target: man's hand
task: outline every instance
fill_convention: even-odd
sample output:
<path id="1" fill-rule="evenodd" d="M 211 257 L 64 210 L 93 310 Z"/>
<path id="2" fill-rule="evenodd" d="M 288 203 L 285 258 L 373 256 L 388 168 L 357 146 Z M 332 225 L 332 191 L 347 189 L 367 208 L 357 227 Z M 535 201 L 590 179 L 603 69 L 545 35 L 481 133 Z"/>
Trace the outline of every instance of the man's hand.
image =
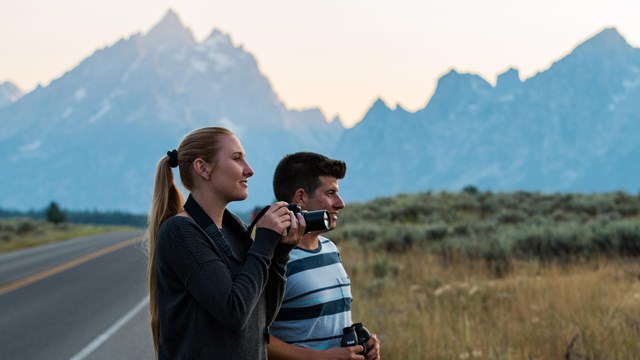
<path id="1" fill-rule="evenodd" d="M 354 360 L 363 360 L 366 358 L 359 354 L 364 350 L 362 346 L 358 345 L 348 347 L 338 347 L 332 348 L 322 351 L 321 359 L 341 360 L 345 360 L 349 359 Z"/>
<path id="2" fill-rule="evenodd" d="M 371 334 L 371 337 L 367 343 L 366 346 L 369 350 L 367 354 L 366 360 L 380 360 L 380 340 L 378 339 L 376 334 Z"/>
<path id="3" fill-rule="evenodd" d="M 347 347 L 336 347 L 325 350 L 317 350 L 301 347 L 286 343 L 272 335 L 270 343 L 267 345 L 268 355 L 269 359 L 278 360 L 344 360 L 352 359 L 353 360 L 365 360 L 364 356 L 357 354 L 364 350 L 362 346 L 358 345 Z"/>

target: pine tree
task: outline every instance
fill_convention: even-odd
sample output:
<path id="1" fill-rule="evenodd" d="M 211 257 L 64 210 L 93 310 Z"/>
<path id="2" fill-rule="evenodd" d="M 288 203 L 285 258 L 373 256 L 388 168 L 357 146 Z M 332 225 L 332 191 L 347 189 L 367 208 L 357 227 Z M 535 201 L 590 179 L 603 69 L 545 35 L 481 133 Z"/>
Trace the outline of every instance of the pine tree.
<path id="1" fill-rule="evenodd" d="M 64 212 L 62 212 L 60 208 L 56 202 L 51 202 L 46 212 L 47 220 L 57 225 L 66 221 L 66 216 Z"/>

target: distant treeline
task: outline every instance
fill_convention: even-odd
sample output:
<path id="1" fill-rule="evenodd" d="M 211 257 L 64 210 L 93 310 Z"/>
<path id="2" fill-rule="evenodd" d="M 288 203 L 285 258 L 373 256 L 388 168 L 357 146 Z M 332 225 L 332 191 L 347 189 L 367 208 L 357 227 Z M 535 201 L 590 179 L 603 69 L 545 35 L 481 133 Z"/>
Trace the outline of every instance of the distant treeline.
<path id="1" fill-rule="evenodd" d="M 488 260 L 502 268 L 508 267 L 510 259 L 566 260 L 604 255 L 603 256 L 640 257 L 640 197 L 621 192 L 590 194 L 547 194 L 528 192 L 501 193 L 481 192 L 473 187 L 469 187 L 458 193 L 449 192 L 409 194 L 377 199 L 366 203 L 350 204 L 341 212 L 339 227 L 329 235 L 333 240 L 354 242 L 365 249 L 377 251 L 407 251 L 417 246 L 426 249 L 447 259 L 463 256 Z"/>
<path id="2" fill-rule="evenodd" d="M 137 227 L 146 227 L 147 219 L 147 215 L 134 214 L 118 211 L 108 211 L 104 212 L 95 210 L 85 211 L 73 211 L 62 209 L 66 217 L 66 222 L 77 224 L 110 225 L 125 225 Z M 47 220 L 46 209 L 38 210 L 21 211 L 0 209 L 0 219 L 27 217 L 36 220 Z"/>

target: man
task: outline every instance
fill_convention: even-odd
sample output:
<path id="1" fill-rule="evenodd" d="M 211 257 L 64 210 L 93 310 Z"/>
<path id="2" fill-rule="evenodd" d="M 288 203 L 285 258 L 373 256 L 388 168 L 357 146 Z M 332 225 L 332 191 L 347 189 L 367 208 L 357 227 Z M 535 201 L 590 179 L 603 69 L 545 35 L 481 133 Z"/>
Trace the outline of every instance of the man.
<path id="1" fill-rule="evenodd" d="M 269 359 L 283 360 L 296 359 L 366 359 L 363 355 L 358 355 L 364 348 L 359 345 L 344 347 L 340 346 L 343 329 L 352 325 L 351 314 L 351 306 L 352 298 L 349 278 L 341 262 L 339 251 L 333 242 L 320 234 L 322 231 L 305 234 L 295 248 L 291 251 L 287 269 L 287 280 L 284 300 L 275 321 L 271 326 L 271 340 L 267 347 Z M 344 178 L 346 171 L 346 164 L 342 161 L 331 159 L 317 153 L 299 152 L 284 157 L 276 167 L 273 183 L 275 196 L 279 200 L 299 204 L 305 211 L 326 210 L 330 213 L 332 230 L 337 226 L 338 212 L 346 206 L 338 192 L 338 180 Z M 374 333 L 366 346 L 369 351 L 366 356 L 368 360 L 379 359 L 380 341 Z"/>

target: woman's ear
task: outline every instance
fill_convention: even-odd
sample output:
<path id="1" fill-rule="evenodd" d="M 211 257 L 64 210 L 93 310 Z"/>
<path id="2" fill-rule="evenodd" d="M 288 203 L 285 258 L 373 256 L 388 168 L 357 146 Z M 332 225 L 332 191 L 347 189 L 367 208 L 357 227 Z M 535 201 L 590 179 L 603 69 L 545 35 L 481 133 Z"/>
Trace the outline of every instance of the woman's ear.
<path id="1" fill-rule="evenodd" d="M 203 178 L 205 180 L 209 180 L 210 178 L 211 168 L 209 164 L 202 159 L 198 158 L 194 160 L 193 165 L 196 174 Z"/>

